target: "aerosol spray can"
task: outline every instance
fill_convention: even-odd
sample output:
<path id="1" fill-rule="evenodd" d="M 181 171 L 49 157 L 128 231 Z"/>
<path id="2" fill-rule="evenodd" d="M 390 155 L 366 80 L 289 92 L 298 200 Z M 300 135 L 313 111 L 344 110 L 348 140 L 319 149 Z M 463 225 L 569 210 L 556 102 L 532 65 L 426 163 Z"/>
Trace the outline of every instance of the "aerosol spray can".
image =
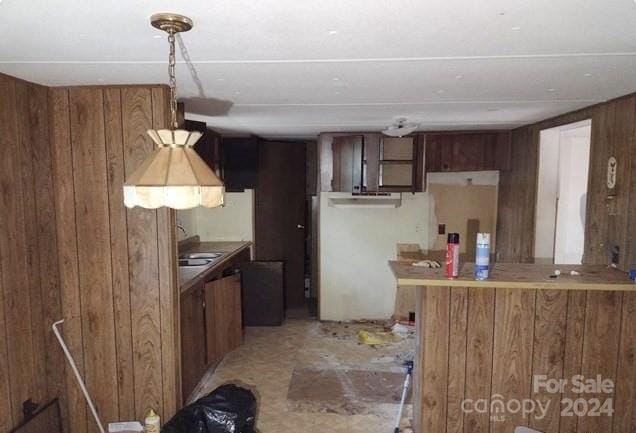
<path id="1" fill-rule="evenodd" d="M 490 233 L 478 233 L 476 240 L 475 276 L 475 280 L 484 280 L 488 279 L 489 275 L 490 242 Z"/>
<path id="2" fill-rule="evenodd" d="M 459 273 L 459 260 L 460 246 L 459 233 L 449 233 L 448 235 L 446 257 L 446 277 L 450 279 L 458 277 Z"/>

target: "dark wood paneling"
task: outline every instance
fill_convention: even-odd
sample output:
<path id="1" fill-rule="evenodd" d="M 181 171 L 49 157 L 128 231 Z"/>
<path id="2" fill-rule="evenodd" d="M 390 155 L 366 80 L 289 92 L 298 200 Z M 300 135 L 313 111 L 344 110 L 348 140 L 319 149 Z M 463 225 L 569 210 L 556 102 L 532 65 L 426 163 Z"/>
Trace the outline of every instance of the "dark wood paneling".
<path id="1" fill-rule="evenodd" d="M 636 225 L 629 223 L 630 219 L 636 212 L 636 101 L 633 94 L 516 129 L 512 131 L 511 169 L 500 173 L 499 214 L 497 230 L 497 248 L 498 260 L 512 262 L 532 261 L 534 254 L 534 232 L 537 165 L 537 152 L 539 144 L 539 131 L 587 119 L 592 121 L 591 147 L 586 219 L 584 264 L 605 264 L 609 262 L 612 247 L 619 246 L 619 267 L 626 269 L 636 266 Z M 618 161 L 617 185 L 615 193 L 610 194 L 606 186 L 607 159 L 614 155 Z"/>
<path id="2" fill-rule="evenodd" d="M 466 378 L 467 319 L 468 313 L 468 288 L 452 288 L 450 295 L 450 315 L 448 373 L 447 396 L 447 424 L 446 433 L 463 433 L 464 429 L 464 415 L 461 404 L 465 394 Z"/>
<path id="3" fill-rule="evenodd" d="M 636 293 L 624 293 L 623 296 L 620 350 L 616 377 L 620 379 L 616 382 L 616 409 L 617 413 L 613 421 L 613 433 L 627 433 L 636 431 L 636 413 L 634 409 L 636 405 L 636 321 L 634 318 L 636 315 Z"/>
<path id="4" fill-rule="evenodd" d="M 164 208 L 156 210 L 157 222 L 157 247 L 159 271 L 159 280 L 161 327 L 161 361 L 163 408 L 164 414 L 174 414 L 181 406 L 180 394 L 181 395 L 180 353 L 179 349 L 180 339 L 179 304 L 177 256 L 176 211 L 169 209 Z M 169 90 L 165 87 L 155 87 L 151 89 L 152 105 L 152 125 L 154 129 L 163 129 L 169 126 Z"/>
<path id="5" fill-rule="evenodd" d="M 128 226 L 129 272 L 132 319 L 132 331 L 134 362 L 136 418 L 141 419 L 150 408 L 157 408 L 163 412 L 161 350 L 161 324 L 159 278 L 157 211 L 139 208 L 127 209 Z M 152 105 L 151 88 L 124 88 L 122 92 L 123 137 L 126 175 L 132 173 L 143 161 L 145 157 L 154 147 L 150 139 L 145 133 L 146 130 L 152 128 Z"/>
<path id="6" fill-rule="evenodd" d="M 588 378 L 595 378 L 598 374 L 604 379 L 610 379 L 615 384 L 622 382 L 622 378 L 617 378 L 616 373 L 618 364 L 621 323 L 622 292 L 588 292 L 584 333 L 584 341 L 582 355 L 582 375 Z M 585 417 L 579 418 L 578 431 L 587 432 L 611 432 L 612 418 L 605 416 L 598 417 Z M 597 398 L 602 401 L 609 396 L 601 393 L 588 393 L 582 396 L 586 399 Z M 632 412 L 636 408 L 631 407 L 628 412 Z"/>
<path id="7" fill-rule="evenodd" d="M 577 291 L 568 292 L 568 300 L 566 314 L 566 330 L 564 350 L 564 359 L 563 378 L 571 378 L 582 373 L 582 359 L 583 339 L 585 328 L 585 320 L 587 297 L 587 292 Z M 559 433 L 571 433 L 576 431 L 578 419 L 575 417 L 562 417 L 560 420 Z M 578 394 L 574 394 L 570 387 L 560 397 L 565 398 L 574 399 L 578 398 Z"/>
<path id="8" fill-rule="evenodd" d="M 167 89 L 160 86 L 123 86 L 125 87 L 54 89 L 49 90 L 50 131 L 56 199 L 55 210 L 62 305 L 65 337 L 76 359 L 105 422 L 121 419 L 141 419 L 150 408 L 157 410 L 164 419 L 171 417 L 180 405 L 180 360 L 177 317 L 178 299 L 176 276 L 176 251 L 173 210 L 124 209 L 122 194 L 123 181 L 154 147 L 144 131 L 150 128 L 163 128 L 167 123 Z M 71 431 L 94 431 L 94 425 L 87 415 L 84 401 L 71 374 L 67 370 L 68 423 Z"/>
<path id="9" fill-rule="evenodd" d="M 568 292 L 556 290 L 543 290 L 536 293 L 534 341 L 532 368 L 532 373 L 546 376 L 550 378 L 563 378 L 564 366 L 564 350 L 566 334 L 566 316 L 562 313 L 567 310 Z M 541 413 L 538 409 L 530 417 L 529 423 L 532 428 L 545 432 L 559 432 L 561 394 L 549 393 L 542 389 L 538 392 L 532 390 L 530 398 L 544 402 L 549 401 L 550 405 L 546 414 Z"/>
<path id="10" fill-rule="evenodd" d="M 176 290 L 174 212 L 160 211 L 125 211 L 121 190 L 126 173 L 153 148 L 144 130 L 166 126 L 167 88 L 156 86 L 99 87 L 50 89 L 1 75 L 0 91 L 3 101 L 0 111 L 1 144 L 0 179 L 0 326 L 4 341 L 0 348 L 0 428 L 4 432 L 22 420 L 22 403 L 30 398 L 39 403 L 59 396 L 65 431 L 82 432 L 97 430 L 87 414 L 85 401 L 49 326 L 63 317 L 62 333 L 104 421 L 141 418 L 150 407 L 160 411 L 165 419 L 175 413 L 180 394 L 177 314 L 178 302 Z"/>
<path id="11" fill-rule="evenodd" d="M 62 300 L 63 328 L 65 341 L 74 357 L 79 371 L 83 376 L 85 371 L 84 366 L 83 335 L 82 328 L 76 227 L 75 196 L 72 172 L 72 153 L 70 133 L 70 114 L 68 89 L 54 89 L 49 92 L 50 132 L 53 161 L 53 173 L 55 181 L 55 200 L 60 288 L 60 295 Z M 68 400 L 69 426 L 71 432 L 87 431 L 87 411 L 83 397 L 70 370 L 66 373 L 66 391 Z"/>
<path id="12" fill-rule="evenodd" d="M 615 102 L 615 125 L 612 140 L 612 154 L 618 159 L 616 197 L 611 205 L 611 209 L 608 213 L 608 244 L 611 249 L 616 245 L 619 249 L 618 265 L 627 270 L 632 265 L 636 265 L 628 260 L 628 253 L 630 240 L 628 236 L 629 232 L 630 221 L 634 221 L 636 214 L 629 214 L 629 200 L 636 200 L 636 192 L 631 189 L 630 173 L 636 170 L 636 166 L 632 166 L 632 156 L 636 151 L 634 140 L 635 127 L 634 118 L 636 114 L 636 97 L 627 97 Z M 606 167 L 606 161 L 600 160 L 599 164 L 604 162 Z M 636 239 L 630 241 L 636 243 Z"/>
<path id="13" fill-rule="evenodd" d="M 636 308 L 636 298 L 629 292 L 569 291 L 522 289 L 495 289 L 476 288 L 420 287 L 418 291 L 416 355 L 417 359 L 414 382 L 414 417 L 415 432 L 512 432 L 516 426 L 528 426 L 545 432 L 578 433 L 599 432 L 632 433 L 636 424 L 636 369 L 636 326 L 631 322 Z M 592 407 L 591 399 L 598 398 L 602 404 L 607 399 L 613 399 L 614 416 L 562 416 L 561 410 L 568 407 L 561 398 L 585 400 Z M 616 387 L 611 394 L 593 393 L 572 394 L 574 375 L 582 375 L 587 379 L 611 379 Z M 540 375 L 552 379 L 566 379 L 565 393 L 550 393 L 541 388 L 534 392 L 533 378 Z M 548 406 L 545 418 L 539 409 L 525 417 L 508 402 L 530 398 Z M 482 398 L 483 414 L 473 410 L 474 406 L 466 406 L 467 412 L 460 411 L 465 398 L 475 403 Z"/>
<path id="14" fill-rule="evenodd" d="M 119 410 L 121 419 L 134 419 L 135 414 L 133 362 L 131 323 L 130 291 L 128 273 L 127 221 L 125 209 L 121 205 L 123 199 L 124 163 L 121 110 L 121 91 L 117 89 L 105 89 L 104 94 L 104 109 L 105 137 L 107 164 L 110 221 L 111 225 L 119 229 L 110 231 L 114 312 L 116 342 L 117 368 L 117 381 L 119 396 Z"/>
<path id="15" fill-rule="evenodd" d="M 422 324 L 426 337 L 424 337 L 421 380 L 424 384 L 421 388 L 421 398 L 422 406 L 421 411 L 424 415 L 421 427 L 421 432 L 434 432 L 445 431 L 447 420 L 447 402 L 449 359 L 450 288 L 424 288 L 422 295 L 424 299 L 422 306 L 422 310 L 417 312 L 423 316 Z"/>
<path id="16" fill-rule="evenodd" d="M 538 155 L 538 143 L 533 140 L 539 136 L 535 128 L 521 128 L 513 131 L 511 137 L 511 169 L 500 171 L 496 246 L 497 260 L 503 262 L 532 262 L 534 255 L 534 217 Z"/>
<path id="17" fill-rule="evenodd" d="M 0 83 L 0 96 L 8 108 L 3 110 L 0 120 L 2 127 L 0 142 L 0 183 L 2 187 L 2 196 L 0 200 L 0 215 L 2 215 L 2 229 L 0 239 L 0 256 L 2 260 L 5 313 L 5 326 L 7 335 L 8 363 L 10 373 L 9 378 L 12 414 L 14 422 L 21 419 L 21 403 L 33 395 L 35 384 L 33 378 L 36 373 L 34 362 L 34 345 L 30 296 L 30 282 L 29 252 L 24 209 L 21 198 L 24 194 L 21 170 L 20 145 L 15 81 L 3 79 Z"/>
<path id="18" fill-rule="evenodd" d="M 62 317 L 62 312 L 58 271 L 58 259 L 56 229 L 55 198 L 53 178 L 52 159 L 49 136 L 48 90 L 40 86 L 28 85 L 29 109 L 29 122 L 33 158 L 34 188 L 36 192 L 37 253 L 39 257 L 40 291 L 42 302 L 42 319 L 40 331 L 44 336 L 46 359 L 45 369 L 47 381 L 47 400 L 57 396 L 60 400 L 60 406 L 64 430 L 68 431 L 68 409 L 65 392 L 65 360 L 56 339 L 50 329 L 51 324 Z"/>
<path id="19" fill-rule="evenodd" d="M 63 415 L 67 413 L 64 376 L 64 360 L 50 330 L 51 323 L 61 317 L 56 238 L 56 223 L 49 143 L 48 99 L 45 87 L 0 74 L 0 93 L 3 103 L 0 108 L 0 341 L 0 430 L 6 431 L 22 421 L 22 403 L 29 398 L 41 404 L 59 395 L 61 399 Z"/>
<path id="20" fill-rule="evenodd" d="M 83 334 L 91 337 L 83 339 L 85 378 L 89 390 L 101 390 L 92 397 L 105 423 L 119 420 L 117 388 L 111 385 L 117 382 L 116 368 L 111 259 L 110 252 L 110 225 L 108 203 L 108 190 L 106 178 L 106 163 L 102 90 L 96 89 L 73 89 L 69 92 L 71 140 L 73 161 L 72 166 L 75 196 L 75 219 L 77 223 L 77 244 L 80 287 L 89 290 L 80 290 L 80 300 Z M 97 431 L 95 427 L 90 426 L 89 431 Z"/>
<path id="21" fill-rule="evenodd" d="M 589 180 L 588 187 L 588 195 L 586 217 L 584 262 L 589 263 L 607 263 L 609 256 L 607 249 L 607 227 L 608 221 L 606 217 L 607 208 L 606 201 L 607 197 L 606 176 L 607 161 L 610 155 L 609 144 L 611 140 L 610 134 L 612 129 L 610 125 L 613 121 L 615 111 L 612 106 L 606 104 L 597 107 L 594 111 L 594 116 L 592 120 L 592 129 Z"/>
<path id="22" fill-rule="evenodd" d="M 494 347 L 492 387 L 492 395 L 499 394 L 505 399 L 517 399 L 521 400 L 528 397 L 531 393 L 532 362 L 535 296 L 535 291 L 511 289 L 496 289 L 495 311 Z M 523 417 L 522 413 L 510 414 L 501 414 L 491 413 L 491 417 L 503 416 L 503 419 L 491 418 L 491 433 L 508 433 L 519 425 L 528 425 L 528 419 Z"/>

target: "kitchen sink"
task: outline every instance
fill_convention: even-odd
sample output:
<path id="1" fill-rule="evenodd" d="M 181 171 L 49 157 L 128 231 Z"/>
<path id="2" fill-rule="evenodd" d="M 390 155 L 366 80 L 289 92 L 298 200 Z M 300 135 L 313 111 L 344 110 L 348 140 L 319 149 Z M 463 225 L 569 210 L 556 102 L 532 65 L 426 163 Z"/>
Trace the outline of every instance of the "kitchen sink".
<path id="1" fill-rule="evenodd" d="M 184 254 L 180 256 L 180 260 L 186 259 L 187 260 L 194 260 L 198 259 L 207 260 L 215 260 L 223 256 L 224 254 L 225 253 L 209 252 L 200 252 L 198 253 L 194 253 Z"/>
<path id="2" fill-rule="evenodd" d="M 214 260 L 207 258 L 180 258 L 178 262 L 179 267 L 206 267 L 210 265 Z"/>

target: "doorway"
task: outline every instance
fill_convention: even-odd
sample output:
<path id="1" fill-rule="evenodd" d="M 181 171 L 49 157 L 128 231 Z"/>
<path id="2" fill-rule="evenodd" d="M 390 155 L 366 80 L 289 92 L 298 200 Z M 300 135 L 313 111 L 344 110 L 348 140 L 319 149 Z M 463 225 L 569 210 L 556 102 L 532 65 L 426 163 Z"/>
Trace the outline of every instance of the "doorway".
<path id="1" fill-rule="evenodd" d="M 535 263 L 579 264 L 583 262 L 586 211 L 591 135 L 591 119 L 540 131 L 539 164 L 535 235 Z"/>

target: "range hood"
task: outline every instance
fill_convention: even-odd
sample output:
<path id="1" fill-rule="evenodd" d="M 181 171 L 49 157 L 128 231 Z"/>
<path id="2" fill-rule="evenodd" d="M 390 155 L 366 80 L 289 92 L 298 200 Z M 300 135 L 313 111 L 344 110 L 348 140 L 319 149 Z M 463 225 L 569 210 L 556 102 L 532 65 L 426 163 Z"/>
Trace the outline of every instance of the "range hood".
<path id="1" fill-rule="evenodd" d="M 339 208 L 396 208 L 401 206 L 402 198 L 401 193 L 330 193 L 328 199 L 328 203 L 330 207 Z"/>

